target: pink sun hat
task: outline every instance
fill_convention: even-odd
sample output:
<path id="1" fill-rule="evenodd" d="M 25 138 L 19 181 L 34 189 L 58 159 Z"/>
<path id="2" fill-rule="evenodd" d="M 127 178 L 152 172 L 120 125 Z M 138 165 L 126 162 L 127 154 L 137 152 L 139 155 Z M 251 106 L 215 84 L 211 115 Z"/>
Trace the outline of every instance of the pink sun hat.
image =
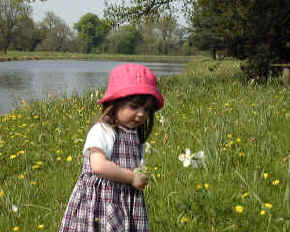
<path id="1" fill-rule="evenodd" d="M 142 65 L 132 63 L 123 64 L 119 65 L 113 69 L 110 74 L 107 88 L 104 97 L 99 100 L 98 103 L 102 104 L 106 102 L 109 102 L 114 100 L 132 95 L 142 94 L 151 95 L 157 100 L 158 104 L 158 110 L 162 108 L 164 104 L 164 100 L 158 88 L 157 83 L 157 79 L 153 72 L 148 68 Z"/>

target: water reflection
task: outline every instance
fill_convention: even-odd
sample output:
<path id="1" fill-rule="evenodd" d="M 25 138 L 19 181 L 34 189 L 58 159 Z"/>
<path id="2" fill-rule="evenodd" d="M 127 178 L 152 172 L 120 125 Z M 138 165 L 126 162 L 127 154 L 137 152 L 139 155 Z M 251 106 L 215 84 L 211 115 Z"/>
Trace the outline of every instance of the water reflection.
<path id="1" fill-rule="evenodd" d="M 125 62 L 111 61 L 87 61 L 65 60 L 56 61 L 54 60 L 41 60 L 39 61 L 30 61 L 4 62 L 0 63 L 0 114 L 6 113 L 14 107 L 20 99 L 24 99 L 29 102 L 30 100 L 46 98 L 48 95 L 61 97 L 65 95 L 70 96 L 73 94 L 82 94 L 90 89 L 104 87 L 107 83 L 110 70 L 116 66 Z M 173 75 L 182 72 L 185 68 L 184 64 L 149 63 L 141 62 L 136 62 L 151 68 L 158 77 Z"/>

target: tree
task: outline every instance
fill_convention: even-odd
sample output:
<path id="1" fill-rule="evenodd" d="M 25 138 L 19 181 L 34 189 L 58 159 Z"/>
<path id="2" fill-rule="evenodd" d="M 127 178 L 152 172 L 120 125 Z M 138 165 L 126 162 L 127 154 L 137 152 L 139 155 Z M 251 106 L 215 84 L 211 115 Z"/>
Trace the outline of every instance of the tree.
<path id="1" fill-rule="evenodd" d="M 108 47 L 109 47 L 109 51 L 113 53 L 126 54 L 135 54 L 136 52 L 137 46 L 141 43 L 142 39 L 142 35 L 134 25 L 124 25 L 115 30 L 111 31 L 111 32 L 107 39 L 109 44 Z"/>
<path id="2" fill-rule="evenodd" d="M 78 31 L 78 36 L 82 42 L 84 52 L 89 53 L 101 44 L 108 33 L 111 29 L 109 25 L 105 20 L 99 19 L 97 15 L 90 13 L 88 13 L 81 17 L 81 18 L 78 22 L 74 24 L 74 28 Z"/>
<path id="3" fill-rule="evenodd" d="M 225 47 L 231 56 L 248 60 L 248 66 L 244 70 L 249 77 L 258 76 L 263 79 L 267 79 L 270 69 L 270 65 L 275 62 L 290 62 L 290 48 L 289 44 L 290 32 L 290 0 L 190 0 L 183 0 L 183 6 L 182 10 L 187 16 L 192 25 L 192 30 L 201 33 L 201 39 L 208 38 L 209 45 L 214 48 L 214 44 L 222 43 Z M 178 0 L 150 0 L 146 1 L 132 0 L 129 5 L 127 1 L 123 1 L 121 5 L 107 3 L 106 15 L 111 21 L 113 25 L 127 21 L 136 22 L 148 17 L 158 19 L 160 18 L 160 12 L 172 8 L 172 5 Z M 257 71 L 251 72 L 255 69 Z"/>
<path id="4" fill-rule="evenodd" d="M 22 17 L 29 16 L 31 12 L 31 9 L 28 3 L 19 1 L 17 0 L 0 0 L 0 34 L 2 38 L 3 46 L 3 50 L 5 54 L 6 54 L 13 37 L 13 34 L 17 27 L 20 21 L 18 20 Z"/>
<path id="5" fill-rule="evenodd" d="M 70 51 L 71 49 L 70 43 L 75 39 L 74 34 L 68 25 L 66 25 L 64 21 L 59 17 L 57 16 L 52 12 L 48 12 L 47 11 L 46 16 L 43 20 L 40 25 L 42 29 L 41 30 L 45 32 L 45 38 L 38 47 L 37 49 L 39 50 L 58 51 Z"/>

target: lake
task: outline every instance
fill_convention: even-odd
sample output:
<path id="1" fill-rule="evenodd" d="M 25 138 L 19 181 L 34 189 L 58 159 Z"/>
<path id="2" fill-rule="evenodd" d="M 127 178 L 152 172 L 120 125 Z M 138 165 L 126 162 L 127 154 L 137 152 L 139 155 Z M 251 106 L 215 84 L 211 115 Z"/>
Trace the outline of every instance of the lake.
<path id="1" fill-rule="evenodd" d="M 41 60 L 37 61 L 26 61 L 4 62 L 0 62 L 0 115 L 8 112 L 12 109 L 23 99 L 24 99 L 28 102 L 45 98 L 49 95 L 63 97 L 61 96 L 81 95 L 89 90 L 97 88 L 105 87 L 107 83 L 110 70 L 115 67 L 115 66 L 127 62 L 111 61 L 89 61 L 67 60 Z M 175 75 L 185 71 L 186 64 L 164 63 L 135 62 L 135 63 L 142 64 L 150 68 L 158 77 Z"/>

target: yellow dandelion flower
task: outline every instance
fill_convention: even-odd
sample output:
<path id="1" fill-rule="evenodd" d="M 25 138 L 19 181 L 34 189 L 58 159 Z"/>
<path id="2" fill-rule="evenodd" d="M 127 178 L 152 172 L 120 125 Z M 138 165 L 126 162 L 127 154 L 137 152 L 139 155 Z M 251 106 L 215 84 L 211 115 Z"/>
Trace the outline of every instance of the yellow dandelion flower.
<path id="1" fill-rule="evenodd" d="M 239 205 L 238 204 L 235 208 L 236 213 L 240 214 L 243 213 L 244 209 L 243 206 Z"/>
<path id="2" fill-rule="evenodd" d="M 36 164 L 41 166 L 42 164 L 43 166 L 43 162 L 42 161 L 38 161 L 37 163 L 36 161 Z"/>
<path id="3" fill-rule="evenodd" d="M 196 187 L 197 190 L 202 189 L 202 185 L 201 184 L 197 184 Z"/>
<path id="4" fill-rule="evenodd" d="M 279 185 L 280 182 L 279 179 L 277 179 L 273 181 L 272 184 L 275 185 Z"/>
<path id="5" fill-rule="evenodd" d="M 40 167 L 40 165 L 36 164 L 32 166 L 32 169 L 39 169 Z"/>
<path id="6" fill-rule="evenodd" d="M 15 228 L 14 226 L 12 230 L 16 232 L 17 231 L 19 231 L 19 227 L 17 226 L 15 226 Z"/>
<path id="7" fill-rule="evenodd" d="M 55 160 L 59 161 L 63 158 L 59 156 L 55 158 L 57 159 Z"/>
<path id="8" fill-rule="evenodd" d="M 19 151 L 18 150 L 17 155 L 21 155 L 25 153 L 22 149 L 21 151 Z"/>
<path id="9" fill-rule="evenodd" d="M 188 223 L 190 220 L 190 218 L 186 216 L 183 216 L 180 220 L 181 223 Z"/>
<path id="10" fill-rule="evenodd" d="M 207 189 L 209 189 L 209 184 L 207 183 L 204 184 L 205 189 L 209 190 Z"/>
<path id="11" fill-rule="evenodd" d="M 237 143 L 240 143 L 241 141 L 242 140 L 238 137 L 236 140 Z"/>
<path id="12" fill-rule="evenodd" d="M 41 224 L 36 227 L 40 230 L 44 229 L 44 224 Z"/>
<path id="13" fill-rule="evenodd" d="M 232 134 L 227 134 L 228 139 L 229 138 L 232 138 Z"/>
<path id="14" fill-rule="evenodd" d="M 266 211 L 265 210 L 261 210 L 260 215 L 264 216 L 266 213 Z"/>
<path id="15" fill-rule="evenodd" d="M 32 185 L 36 185 L 36 181 L 31 181 L 30 184 Z"/>
<path id="16" fill-rule="evenodd" d="M 263 175 L 264 179 L 267 179 L 269 175 L 268 173 L 264 173 Z"/>
<path id="17" fill-rule="evenodd" d="M 55 151 L 57 152 L 55 153 L 60 154 L 61 152 L 61 150 L 59 149 Z"/>
<path id="18" fill-rule="evenodd" d="M 240 157 L 244 157 L 245 155 L 245 153 L 244 152 L 240 152 L 239 155 Z"/>
<path id="19" fill-rule="evenodd" d="M 266 208 L 271 209 L 272 208 L 272 204 L 270 203 L 266 203 L 264 204 Z"/>
<path id="20" fill-rule="evenodd" d="M 10 159 L 15 159 L 17 156 L 15 154 L 11 154 L 13 155 L 10 155 Z"/>
<path id="21" fill-rule="evenodd" d="M 72 160 L 72 156 L 69 156 L 66 158 L 67 162 L 71 162 Z"/>
<path id="22" fill-rule="evenodd" d="M 160 178 L 161 176 L 161 174 L 159 172 L 157 175 L 157 178 Z"/>
<path id="23" fill-rule="evenodd" d="M 0 197 L 1 199 L 4 195 L 4 191 L 2 190 L 0 190 Z"/>
<path id="24" fill-rule="evenodd" d="M 154 170 L 158 170 L 158 167 L 154 167 Z"/>
<path id="25" fill-rule="evenodd" d="M 18 177 L 18 179 L 24 179 L 26 177 L 22 174 L 21 173 Z"/>
<path id="26" fill-rule="evenodd" d="M 246 198 L 250 195 L 246 192 L 242 194 L 242 198 Z"/>

